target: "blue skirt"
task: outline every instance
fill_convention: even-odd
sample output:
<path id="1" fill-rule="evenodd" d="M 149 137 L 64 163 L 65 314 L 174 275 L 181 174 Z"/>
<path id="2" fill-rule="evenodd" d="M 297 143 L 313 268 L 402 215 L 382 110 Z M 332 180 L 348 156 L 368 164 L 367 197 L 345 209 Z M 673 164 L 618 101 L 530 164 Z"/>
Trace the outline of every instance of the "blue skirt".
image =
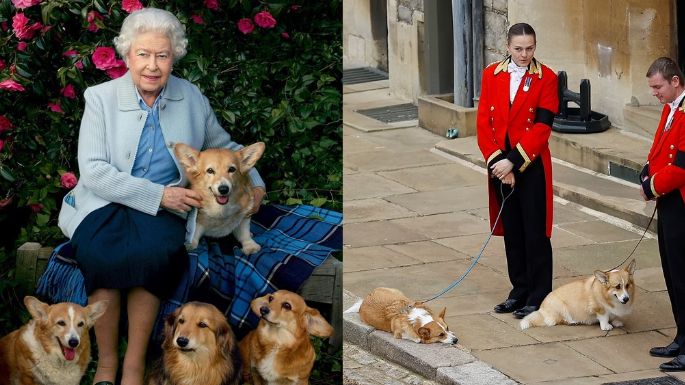
<path id="1" fill-rule="evenodd" d="M 80 223 L 71 240 L 74 256 L 84 277 L 85 288 L 87 295 L 100 288 L 115 289 L 125 289 L 135 287 L 142 287 L 160 298 L 167 298 L 174 290 L 188 265 L 188 256 L 184 245 L 185 231 L 185 222 L 182 218 L 163 210 L 152 216 L 120 204 L 112 203 L 91 213 Z"/>

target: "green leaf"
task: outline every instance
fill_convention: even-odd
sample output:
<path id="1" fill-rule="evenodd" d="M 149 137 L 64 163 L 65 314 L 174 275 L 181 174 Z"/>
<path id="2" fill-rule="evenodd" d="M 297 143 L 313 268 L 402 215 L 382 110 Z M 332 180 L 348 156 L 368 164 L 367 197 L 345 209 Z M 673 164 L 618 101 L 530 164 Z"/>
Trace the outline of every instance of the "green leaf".
<path id="1" fill-rule="evenodd" d="M 327 198 L 323 197 L 319 197 L 321 198 L 316 198 L 312 200 L 311 200 L 310 204 L 313 206 L 317 207 L 321 207 L 328 201 Z"/>
<path id="2" fill-rule="evenodd" d="M 48 215 L 40 213 L 42 214 L 36 214 L 36 223 L 40 226 L 44 226 L 48 223 L 50 218 Z"/>
<path id="3" fill-rule="evenodd" d="M 300 205 L 302 204 L 302 200 L 297 198 L 288 198 L 286 201 L 286 205 Z"/>
<path id="4" fill-rule="evenodd" d="M 10 182 L 14 182 L 15 180 L 14 176 L 7 170 L 3 167 L 0 167 L 0 175 L 8 181 Z"/>

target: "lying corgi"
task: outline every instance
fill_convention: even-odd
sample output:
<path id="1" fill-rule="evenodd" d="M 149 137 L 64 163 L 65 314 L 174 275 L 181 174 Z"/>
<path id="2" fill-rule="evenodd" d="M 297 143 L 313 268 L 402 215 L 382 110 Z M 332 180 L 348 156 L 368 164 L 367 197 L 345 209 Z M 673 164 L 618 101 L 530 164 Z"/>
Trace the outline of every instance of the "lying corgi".
<path id="1" fill-rule="evenodd" d="M 593 324 L 599 322 L 601 330 L 607 331 L 624 325 L 617 317 L 625 316 L 631 312 L 635 294 L 635 285 L 633 279 L 633 275 L 635 268 L 635 260 L 633 259 L 626 268 L 607 272 L 597 270 L 592 277 L 572 282 L 562 286 L 551 292 L 543 301 L 539 310 L 532 313 L 521 320 L 520 325 L 521 329 L 525 329 L 535 326 L 551 326 L 559 324 Z"/>
<path id="2" fill-rule="evenodd" d="M 214 305 L 198 302 L 189 302 L 178 308 L 166 318 L 162 348 L 162 358 L 153 366 L 145 384 L 152 385 L 221 385 L 238 384 L 240 369 L 240 360 L 237 344 L 233 333 L 225 317 Z"/>
<path id="3" fill-rule="evenodd" d="M 255 299 L 251 303 L 251 310 L 261 318 L 257 327 L 241 340 L 239 345 L 243 366 L 243 379 L 247 382 L 251 378 L 253 385 L 267 385 L 307 384 L 315 359 L 315 352 L 308 335 L 327 337 L 332 336 L 333 328 L 320 314 L 318 310 L 308 307 L 301 296 L 286 290 L 281 290 Z"/>
<path id="4" fill-rule="evenodd" d="M 190 183 L 190 188 L 199 193 L 202 197 L 203 207 L 199 209 L 196 226 L 196 231 L 188 248 L 192 250 L 197 247 L 200 238 L 204 235 L 217 238 L 224 237 L 232 233 L 241 244 L 243 253 L 249 255 L 258 252 L 261 248 L 252 238 L 250 232 L 250 219 L 247 215 L 253 208 L 254 202 L 251 183 L 247 173 L 255 164 L 264 152 L 265 146 L 264 142 L 257 142 L 238 151 L 220 148 L 210 149 L 200 152 L 185 144 L 179 143 L 174 146 L 175 155 L 182 166 Z"/>
<path id="5" fill-rule="evenodd" d="M 438 343 L 456 344 L 458 340 L 454 333 L 450 332 L 448 327 L 444 320 L 446 311 L 446 307 L 436 316 L 432 310 L 420 302 L 410 300 L 399 290 L 391 288 L 380 287 L 375 289 L 362 300 L 345 312 L 353 312 L 358 311 L 362 321 L 376 329 L 392 333 L 396 339 L 407 339 L 419 343 Z"/>
<path id="6" fill-rule="evenodd" d="M 31 296 L 25 296 L 24 303 L 32 317 L 28 324 L 0 339 L 0 385 L 41 385 L 45 384 L 78 385 L 90 360 L 90 341 L 88 332 L 98 318 L 104 314 L 107 304 L 104 300 L 85 307 L 72 303 L 61 303 L 50 306 Z"/>

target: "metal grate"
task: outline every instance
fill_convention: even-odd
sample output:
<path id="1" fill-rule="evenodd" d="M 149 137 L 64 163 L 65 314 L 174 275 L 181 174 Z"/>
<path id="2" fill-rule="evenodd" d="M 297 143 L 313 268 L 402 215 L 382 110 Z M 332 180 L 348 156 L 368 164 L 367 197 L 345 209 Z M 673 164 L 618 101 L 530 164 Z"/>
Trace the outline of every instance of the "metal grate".
<path id="1" fill-rule="evenodd" d="M 610 161 L 609 164 L 609 175 L 632 183 L 639 184 L 639 171 L 617 163 Z"/>
<path id="2" fill-rule="evenodd" d="M 343 70 L 343 76 L 342 80 L 343 84 L 354 84 L 363 83 L 382 80 L 388 80 L 388 74 L 384 72 L 374 68 L 367 67 L 365 68 L 356 68 Z"/>
<path id="3" fill-rule="evenodd" d="M 659 377 L 657 378 L 642 379 L 636 380 L 632 380 L 617 382 L 605 383 L 601 385 L 683 385 L 684 383 L 672 377 Z"/>
<path id="4" fill-rule="evenodd" d="M 387 123 L 391 123 L 404 121 L 417 120 L 418 118 L 418 107 L 410 103 L 402 104 L 383 107 L 364 110 L 358 110 L 357 112 L 368 117 Z"/>

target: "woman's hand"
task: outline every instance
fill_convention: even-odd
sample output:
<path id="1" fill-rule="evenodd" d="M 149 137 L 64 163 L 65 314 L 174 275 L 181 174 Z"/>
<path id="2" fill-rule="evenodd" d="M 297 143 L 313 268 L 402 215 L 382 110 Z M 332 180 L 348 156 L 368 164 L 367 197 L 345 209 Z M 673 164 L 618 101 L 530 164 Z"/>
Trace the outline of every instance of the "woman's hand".
<path id="1" fill-rule="evenodd" d="M 248 214 L 251 215 L 257 213 L 259 209 L 264 196 L 265 196 L 265 189 L 261 187 L 254 187 L 252 190 L 254 201 L 253 207 L 251 212 Z"/>
<path id="2" fill-rule="evenodd" d="M 515 181 L 515 177 L 513 172 L 509 172 L 508 174 L 504 176 L 501 180 L 503 184 L 511 185 L 512 189 L 514 187 Z"/>
<path id="3" fill-rule="evenodd" d="M 178 187 L 165 187 L 162 199 L 160 206 L 167 209 L 180 212 L 189 212 L 193 207 L 202 208 L 202 199 L 201 195 L 194 191 L 186 188 Z"/>
<path id="4" fill-rule="evenodd" d="M 513 163 L 507 159 L 503 159 L 493 164 L 491 168 L 492 174 L 496 177 L 501 180 L 510 173 L 513 169 Z"/>

